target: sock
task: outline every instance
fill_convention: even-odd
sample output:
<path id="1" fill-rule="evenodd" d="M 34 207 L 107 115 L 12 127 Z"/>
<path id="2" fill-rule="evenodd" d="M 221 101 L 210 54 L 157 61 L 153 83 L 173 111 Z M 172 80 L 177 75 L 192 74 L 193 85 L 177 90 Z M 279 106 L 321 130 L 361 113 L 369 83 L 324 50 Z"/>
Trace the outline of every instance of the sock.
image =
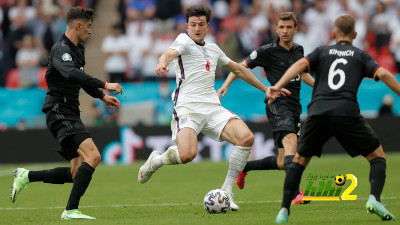
<path id="1" fill-rule="evenodd" d="M 93 173 L 95 169 L 85 162 L 82 162 L 76 173 L 74 178 L 73 185 L 69 198 L 67 205 L 66 210 L 78 209 L 79 202 L 81 197 L 85 192 L 91 180 L 92 176 Z"/>
<path id="2" fill-rule="evenodd" d="M 292 198 L 296 190 L 298 190 L 302 175 L 305 168 L 305 167 L 297 163 L 291 163 L 291 164 L 288 169 L 285 179 L 284 186 L 284 193 L 281 208 L 285 208 L 288 209 L 288 216 L 290 213 L 290 206 Z"/>
<path id="3" fill-rule="evenodd" d="M 370 170 L 369 179 L 371 187 L 371 190 L 370 194 L 374 196 L 376 200 L 380 202 L 380 196 L 382 192 L 384 186 L 386 175 L 386 160 L 381 157 L 377 157 L 379 158 L 375 158 L 370 161 Z"/>
<path id="4" fill-rule="evenodd" d="M 229 167 L 227 175 L 224 183 L 221 189 L 229 193 L 232 193 L 232 188 L 238 175 L 243 169 L 248 160 L 252 147 L 247 147 L 235 146 L 234 149 L 231 154 L 229 161 Z"/>
<path id="5" fill-rule="evenodd" d="M 59 167 L 53 169 L 38 171 L 29 171 L 28 176 L 30 182 L 32 182 L 43 181 L 44 183 L 61 184 L 67 183 L 71 183 L 73 182 L 71 172 L 71 168 L 69 167 Z"/>
<path id="6" fill-rule="evenodd" d="M 166 152 L 165 152 L 161 155 L 154 158 L 153 157 L 152 163 L 152 167 L 153 169 L 157 169 L 164 165 L 182 164 L 182 162 L 179 155 L 178 147 L 176 146 L 172 146 L 168 148 Z"/>
<path id="7" fill-rule="evenodd" d="M 250 161 L 247 162 L 242 172 L 247 173 L 248 171 L 255 170 L 274 170 L 278 169 L 277 162 L 277 157 L 275 156 L 269 156 L 262 159 Z"/>
<path id="8" fill-rule="evenodd" d="M 284 157 L 284 165 L 285 173 L 287 173 L 287 170 L 289 166 L 292 162 L 294 157 L 294 155 L 288 155 Z"/>

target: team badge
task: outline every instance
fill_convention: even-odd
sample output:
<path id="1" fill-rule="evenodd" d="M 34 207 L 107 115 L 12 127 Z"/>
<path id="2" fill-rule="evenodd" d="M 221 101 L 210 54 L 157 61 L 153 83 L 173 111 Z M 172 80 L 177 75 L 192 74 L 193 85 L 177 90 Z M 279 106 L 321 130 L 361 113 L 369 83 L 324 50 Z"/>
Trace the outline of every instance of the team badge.
<path id="1" fill-rule="evenodd" d="M 181 118 L 180 119 L 180 124 L 185 124 L 187 121 L 187 117 L 186 116 Z"/>
<path id="2" fill-rule="evenodd" d="M 72 61 L 72 58 L 70 54 L 66 53 L 65 52 L 62 56 L 62 60 L 65 61 Z"/>
<path id="3" fill-rule="evenodd" d="M 250 59 L 253 60 L 257 57 L 257 52 L 255 49 L 250 55 Z"/>

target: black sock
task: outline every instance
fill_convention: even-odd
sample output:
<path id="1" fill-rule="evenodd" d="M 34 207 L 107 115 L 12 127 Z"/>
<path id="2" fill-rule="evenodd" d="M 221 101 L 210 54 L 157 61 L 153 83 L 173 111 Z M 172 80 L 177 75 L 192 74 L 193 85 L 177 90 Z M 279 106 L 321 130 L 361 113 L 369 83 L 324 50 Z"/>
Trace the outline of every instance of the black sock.
<path id="1" fill-rule="evenodd" d="M 249 161 L 246 164 L 243 170 L 244 173 L 247 173 L 248 171 L 255 170 L 273 170 L 278 169 L 277 162 L 277 157 L 275 156 L 270 156 L 259 160 Z"/>
<path id="2" fill-rule="evenodd" d="M 72 182 L 71 168 L 69 167 L 57 167 L 59 168 L 48 169 L 50 170 L 34 171 L 29 171 L 28 176 L 30 182 L 43 181 L 44 183 L 61 184 L 68 183 L 72 183 L 73 181 Z"/>
<path id="3" fill-rule="evenodd" d="M 377 157 L 379 158 L 375 158 L 370 161 L 370 170 L 369 179 L 371 187 L 371 191 L 370 194 L 374 196 L 378 202 L 379 200 L 380 202 L 380 196 L 382 192 L 384 186 L 386 175 L 386 160 L 381 157 Z"/>
<path id="4" fill-rule="evenodd" d="M 281 207 L 284 207 L 288 209 L 288 212 L 290 212 L 290 206 L 292 198 L 296 190 L 298 191 L 302 175 L 305 168 L 305 167 L 299 164 L 294 162 L 289 167 L 285 178 L 284 187 L 284 193 Z"/>
<path id="5" fill-rule="evenodd" d="M 286 174 L 287 172 L 287 170 L 289 166 L 292 162 L 294 157 L 294 155 L 288 155 L 284 157 L 284 167 Z"/>
<path id="6" fill-rule="evenodd" d="M 75 175 L 73 185 L 69 199 L 67 205 L 66 210 L 78 209 L 79 202 L 81 197 L 85 192 L 91 180 L 92 176 L 93 173 L 95 169 L 85 162 L 82 162 Z"/>

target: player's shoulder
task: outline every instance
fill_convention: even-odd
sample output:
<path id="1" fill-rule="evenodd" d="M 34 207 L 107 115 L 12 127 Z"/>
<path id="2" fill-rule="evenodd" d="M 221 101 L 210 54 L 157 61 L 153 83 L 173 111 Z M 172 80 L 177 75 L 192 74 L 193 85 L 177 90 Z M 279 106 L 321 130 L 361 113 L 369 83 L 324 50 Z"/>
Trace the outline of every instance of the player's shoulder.
<path id="1" fill-rule="evenodd" d="M 297 43 L 293 43 L 293 49 L 296 50 L 303 50 L 303 46 Z"/>
<path id="2" fill-rule="evenodd" d="M 185 33 L 180 33 L 177 37 L 175 41 L 186 42 L 190 41 L 192 39 Z"/>
<path id="3" fill-rule="evenodd" d="M 66 52 L 70 53 L 71 51 L 71 49 L 67 42 L 68 41 L 62 40 L 60 40 L 56 42 L 52 47 L 52 51 L 57 52 Z"/>

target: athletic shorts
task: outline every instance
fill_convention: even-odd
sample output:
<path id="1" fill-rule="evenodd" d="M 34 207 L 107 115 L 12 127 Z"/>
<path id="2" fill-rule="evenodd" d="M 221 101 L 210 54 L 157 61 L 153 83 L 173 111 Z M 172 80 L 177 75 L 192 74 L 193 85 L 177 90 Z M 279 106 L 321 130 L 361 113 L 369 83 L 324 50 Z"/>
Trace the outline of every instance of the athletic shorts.
<path id="1" fill-rule="evenodd" d="M 269 121 L 272 127 L 273 137 L 275 146 L 279 148 L 283 148 L 282 140 L 286 135 L 290 133 L 295 133 L 298 137 L 300 134 L 300 125 L 301 127 L 300 118 L 300 114 L 291 108 L 284 104 L 266 104 L 266 113 Z"/>
<path id="2" fill-rule="evenodd" d="M 66 106 L 61 104 L 56 104 L 50 109 L 46 113 L 46 123 L 48 128 L 60 144 L 61 148 L 59 151 L 60 154 L 69 161 L 74 158 L 79 156 L 77 152 L 79 146 L 85 139 L 90 138 L 90 135 L 84 124 L 82 122 L 79 116 L 79 112 L 72 110 Z"/>
<path id="3" fill-rule="evenodd" d="M 228 121 L 234 118 L 240 119 L 237 115 L 226 109 L 219 104 L 207 103 L 199 103 L 195 104 L 189 104 L 176 106 L 173 112 L 173 116 L 171 124 L 172 136 L 172 141 L 176 142 L 177 133 L 183 128 L 191 128 L 196 131 L 197 136 L 200 132 L 216 141 L 221 141 L 220 136 L 224 128 Z"/>
<path id="4" fill-rule="evenodd" d="M 363 117 L 327 116 L 309 116 L 305 122 L 302 129 L 302 133 L 298 142 L 298 154 L 305 157 L 317 156 L 320 157 L 322 151 L 322 147 L 331 137 L 335 137 L 348 154 L 353 157 L 360 155 L 367 156 L 379 147 L 380 143 L 375 133 Z"/>

